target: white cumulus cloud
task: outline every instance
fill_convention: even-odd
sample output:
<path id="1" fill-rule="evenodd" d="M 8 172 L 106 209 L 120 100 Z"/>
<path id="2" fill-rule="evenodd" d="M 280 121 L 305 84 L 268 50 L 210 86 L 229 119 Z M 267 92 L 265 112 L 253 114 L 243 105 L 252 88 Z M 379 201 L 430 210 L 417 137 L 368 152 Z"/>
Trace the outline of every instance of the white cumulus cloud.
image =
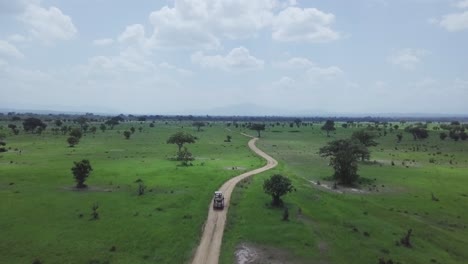
<path id="1" fill-rule="evenodd" d="M 310 67 L 314 65 L 314 63 L 308 59 L 307 58 L 299 57 L 294 57 L 284 61 L 275 62 L 273 65 L 276 66 L 274 67 L 289 69 L 302 69 Z"/>
<path id="2" fill-rule="evenodd" d="M 273 82 L 273 86 L 281 88 L 291 88 L 295 86 L 296 85 L 296 81 L 293 79 L 287 76 L 283 76 L 278 80 Z"/>
<path id="3" fill-rule="evenodd" d="M 402 67 L 403 69 L 410 70 L 414 69 L 421 63 L 423 59 L 428 53 L 426 50 L 419 49 L 415 49 L 405 48 L 407 49 L 402 49 L 397 51 L 388 58 L 388 61 L 393 64 Z"/>
<path id="4" fill-rule="evenodd" d="M 201 44 L 207 46 L 216 47 L 219 43 L 219 38 L 224 37 L 235 39 L 251 36 L 257 33 L 257 31 L 270 25 L 274 15 L 273 11 L 281 6 L 280 2 L 275 0 L 258 0 L 254 1 L 248 0 L 229 1 L 207 0 L 176 0 L 173 7 L 166 6 L 150 14 L 150 19 L 155 28 L 155 34 L 157 39 L 162 42 L 174 43 L 176 39 L 180 45 L 186 45 Z"/>
<path id="5" fill-rule="evenodd" d="M 2 40 L 0 40 L 0 55 L 2 55 L 10 57 L 20 58 L 24 58 L 24 55 L 13 45 L 6 41 Z"/>
<path id="6" fill-rule="evenodd" d="M 296 7 L 288 7 L 280 12 L 274 19 L 272 29 L 272 37 L 274 40 L 288 42 L 309 42 L 313 43 L 318 42 L 326 42 L 339 39 L 340 34 L 332 29 L 331 27 L 336 17 L 331 13 L 326 13 L 314 8 L 306 8 L 304 9 Z"/>
<path id="7" fill-rule="evenodd" d="M 248 0 L 227 1 L 211 0 L 175 0 L 173 6 L 165 6 L 152 12 L 149 17 L 152 31 L 146 33 L 148 43 L 155 47 L 185 48 L 194 49 L 221 49 L 223 39 L 241 39 L 258 36 L 263 31 L 271 31 L 273 40 L 284 41 L 323 42 L 334 40 L 340 37 L 339 33 L 333 30 L 331 26 L 335 19 L 334 14 L 326 13 L 314 8 L 308 8 L 304 9 L 296 7 L 297 2 L 293 0 L 284 1 L 276 0 L 258 0 L 254 1 Z"/>
<path id="8" fill-rule="evenodd" d="M 57 41 L 73 39 L 77 34 L 77 30 L 72 21 L 71 17 L 64 14 L 62 12 L 59 8 L 53 6 L 48 8 L 44 8 L 36 4 L 28 4 L 23 13 L 19 16 L 19 20 L 23 22 L 28 28 L 31 34 L 31 35 L 47 44 L 51 44 Z"/>
<path id="9" fill-rule="evenodd" d="M 251 55 L 250 54 L 249 50 L 242 46 L 237 48 L 232 49 L 226 56 L 218 55 L 206 55 L 202 52 L 197 52 L 192 55 L 192 62 L 198 64 L 204 68 L 209 68 L 222 69 L 228 71 L 234 71 L 255 70 L 262 69 L 264 65 L 264 61 L 257 58 Z"/>
<path id="10" fill-rule="evenodd" d="M 463 9 L 468 8 L 468 0 L 462 0 L 464 1 L 460 1 L 456 3 L 456 7 Z"/>
<path id="11" fill-rule="evenodd" d="M 466 12 L 458 13 L 454 13 L 443 16 L 440 20 L 436 20 L 435 22 L 440 26 L 447 30 L 447 31 L 454 32 L 468 29 L 468 11 L 464 11 Z"/>
<path id="12" fill-rule="evenodd" d="M 110 38 L 101 38 L 103 39 L 99 39 L 93 40 L 93 44 L 97 46 L 106 46 L 110 45 L 114 43 L 114 40 Z"/>
<path id="13" fill-rule="evenodd" d="M 18 34 L 13 34 L 9 36 L 8 37 L 7 39 L 11 42 L 21 43 L 24 42 L 28 41 L 28 40 L 25 36 Z"/>
<path id="14" fill-rule="evenodd" d="M 341 75 L 343 74 L 343 72 L 340 68 L 336 66 L 322 67 L 315 66 L 310 68 L 309 68 L 306 73 L 313 80 L 331 80 L 335 79 Z"/>

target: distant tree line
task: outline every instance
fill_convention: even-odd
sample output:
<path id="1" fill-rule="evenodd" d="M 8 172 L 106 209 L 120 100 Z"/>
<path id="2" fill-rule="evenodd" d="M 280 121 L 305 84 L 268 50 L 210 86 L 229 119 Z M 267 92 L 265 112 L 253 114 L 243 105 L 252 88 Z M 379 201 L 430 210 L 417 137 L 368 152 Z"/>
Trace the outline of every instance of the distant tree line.
<path id="1" fill-rule="evenodd" d="M 392 117 L 378 117 L 373 116 L 355 117 L 340 115 L 342 116 L 314 116 L 313 112 L 310 116 L 305 116 L 301 117 L 295 116 L 224 116 L 198 115 L 126 115 L 122 114 L 116 115 L 99 115 L 91 113 L 79 114 L 42 114 L 29 112 L 25 113 L 7 112 L 9 113 L 0 113 L 0 120 L 7 121 L 18 121 L 26 118 L 33 117 L 41 119 L 47 122 L 57 119 L 64 120 L 68 122 L 77 122 L 82 116 L 91 122 L 104 122 L 112 119 L 111 123 L 118 120 L 118 122 L 129 121 L 141 122 L 150 121 L 194 121 L 208 122 L 213 121 L 236 122 L 281 122 L 292 123 L 295 125 L 305 122 L 321 123 L 330 120 L 337 122 L 368 122 L 372 123 L 379 122 L 398 122 L 402 123 L 411 122 L 442 122 L 449 123 L 455 119 L 454 117 L 414 117 L 410 116 Z M 460 122 L 468 122 L 468 116 L 462 116 L 455 118 Z"/>

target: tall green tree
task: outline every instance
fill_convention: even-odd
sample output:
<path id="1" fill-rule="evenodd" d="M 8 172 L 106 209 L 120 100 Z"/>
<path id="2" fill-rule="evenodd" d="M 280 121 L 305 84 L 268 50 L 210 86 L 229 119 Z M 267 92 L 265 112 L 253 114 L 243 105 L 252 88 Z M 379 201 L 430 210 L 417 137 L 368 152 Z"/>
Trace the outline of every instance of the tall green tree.
<path id="1" fill-rule="evenodd" d="M 86 188 L 87 186 L 88 185 L 84 184 L 85 181 L 89 176 L 92 170 L 93 170 L 90 163 L 88 159 L 84 159 L 78 162 L 74 162 L 74 166 L 71 169 L 73 176 L 77 183 L 76 188 Z"/>
<path id="2" fill-rule="evenodd" d="M 82 131 L 86 131 L 89 125 L 88 124 L 88 119 L 86 118 L 87 117 L 81 116 L 77 118 L 76 121 L 79 124 Z"/>
<path id="3" fill-rule="evenodd" d="M 72 147 L 73 147 L 78 144 L 80 139 L 76 137 L 72 136 L 71 136 L 67 138 L 67 142 L 71 148 Z"/>
<path id="4" fill-rule="evenodd" d="M 358 144 L 355 140 L 349 139 L 341 139 L 330 142 L 324 147 L 320 148 L 319 153 L 322 157 L 330 157 L 330 162 L 334 169 L 334 173 L 333 178 L 339 183 L 347 185 L 351 185 L 356 182 L 359 177 L 357 173 L 358 169 L 358 158 L 363 156 L 369 155 L 368 148 L 361 144 Z"/>
<path id="5" fill-rule="evenodd" d="M 128 138 L 129 140 L 132 133 L 129 131 L 127 130 L 123 132 L 123 134 L 126 140 L 127 139 L 128 141 Z"/>
<path id="6" fill-rule="evenodd" d="M 331 136 L 329 135 L 330 131 L 334 131 L 336 130 L 334 121 L 332 120 L 326 120 L 326 121 L 322 127 L 320 128 L 325 131 L 326 131 L 327 135 L 327 137 Z"/>
<path id="7" fill-rule="evenodd" d="M 56 119 L 58 120 L 54 120 L 56 121 L 54 122 L 57 127 L 58 127 L 62 126 L 63 122 L 59 119 Z"/>
<path id="8" fill-rule="evenodd" d="M 402 141 L 403 135 L 400 133 L 399 132 L 396 136 L 397 138 L 397 142 L 400 143 Z"/>
<path id="9" fill-rule="evenodd" d="M 195 143 L 195 142 L 197 138 L 190 134 L 185 132 L 176 132 L 176 133 L 172 135 L 167 139 L 166 143 L 169 144 L 176 144 L 178 147 L 178 152 L 181 152 L 181 150 L 184 145 L 184 144 L 188 144 Z"/>
<path id="10" fill-rule="evenodd" d="M 83 134 L 81 130 L 82 129 L 77 128 L 73 128 L 70 132 L 69 134 L 71 137 L 75 137 L 79 139 L 81 139 L 81 138 Z"/>
<path id="11" fill-rule="evenodd" d="M 249 128 L 252 130 L 258 131 L 257 132 L 259 138 L 261 137 L 261 133 L 260 132 L 265 130 L 265 124 L 256 123 L 252 123 L 254 124 L 251 124 Z"/>
<path id="12" fill-rule="evenodd" d="M 447 137 L 448 136 L 447 133 L 443 132 L 442 131 L 439 135 L 439 137 L 441 140 L 445 140 Z"/>
<path id="13" fill-rule="evenodd" d="M 376 136 L 372 133 L 368 131 L 364 130 L 358 130 L 360 131 L 356 131 L 352 134 L 351 139 L 356 141 L 358 142 L 367 148 L 369 147 L 376 146 L 379 144 L 374 140 Z M 365 159 L 369 159 L 370 155 L 369 156 L 370 152 L 369 151 L 366 151 L 362 152 L 361 160 L 364 161 Z"/>
<path id="14" fill-rule="evenodd" d="M 365 130 L 354 131 L 353 133 L 351 137 L 351 138 L 356 140 L 358 141 L 366 147 L 376 146 L 379 144 L 374 140 L 376 137 L 376 135 L 372 133 Z"/>
<path id="15" fill-rule="evenodd" d="M 46 124 L 42 122 L 43 121 L 37 118 L 31 117 L 32 118 L 28 118 L 23 121 L 23 127 L 26 132 L 28 132 L 37 133 L 40 129 L 41 133 L 47 126 Z"/>
<path id="16" fill-rule="evenodd" d="M 192 126 L 196 127 L 198 132 L 201 130 L 201 127 L 205 127 L 206 126 L 205 122 L 200 121 L 196 121 L 194 122 L 193 122 Z"/>
<path id="17" fill-rule="evenodd" d="M 194 160 L 194 158 L 191 152 L 185 147 L 182 150 L 177 153 L 177 160 L 181 161 L 181 165 L 184 166 L 189 166 L 189 162 L 193 160 Z"/>
<path id="18" fill-rule="evenodd" d="M 265 180 L 263 186 L 264 192 L 272 197 L 272 205 L 277 206 L 283 205 L 282 204 L 281 196 L 282 196 L 295 190 L 289 178 L 279 174 L 275 174 L 270 177 L 270 178 Z"/>
<path id="19" fill-rule="evenodd" d="M 429 135 L 427 130 L 425 127 L 421 126 L 408 126 L 410 127 L 406 127 L 405 130 L 413 135 L 413 139 L 415 140 L 422 139 L 420 140 L 428 138 Z"/>
<path id="20" fill-rule="evenodd" d="M 300 125 L 301 127 L 302 121 L 302 120 L 298 118 L 294 119 L 293 121 L 299 129 Z"/>
<path id="21" fill-rule="evenodd" d="M 5 134 L 0 132 L 0 152 L 6 152 L 7 150 L 6 146 L 6 142 L 4 141 L 6 137 L 6 135 Z"/>
<path id="22" fill-rule="evenodd" d="M 99 127 L 102 132 L 105 132 L 107 128 L 105 124 L 100 124 L 100 127 Z"/>
<path id="23" fill-rule="evenodd" d="M 124 121 L 123 117 L 121 116 L 116 116 L 114 117 L 113 117 L 106 121 L 105 124 L 106 125 L 110 126 L 111 131 L 114 127 L 115 126 L 119 124 L 120 122 Z"/>

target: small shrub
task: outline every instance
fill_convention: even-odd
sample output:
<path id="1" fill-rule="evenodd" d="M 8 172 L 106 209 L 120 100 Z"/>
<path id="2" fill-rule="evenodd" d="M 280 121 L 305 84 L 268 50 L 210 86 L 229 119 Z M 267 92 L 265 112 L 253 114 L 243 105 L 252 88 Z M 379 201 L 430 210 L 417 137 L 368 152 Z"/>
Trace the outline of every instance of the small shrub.
<path id="1" fill-rule="evenodd" d="M 285 221 L 289 221 L 289 211 L 288 207 L 284 207 L 283 214 L 283 219 L 281 220 Z"/>
<path id="2" fill-rule="evenodd" d="M 401 238 L 400 240 L 400 244 L 408 248 L 411 248 L 412 246 L 410 239 L 412 234 L 412 229 L 409 229 L 406 234 L 406 235 Z"/>
<path id="3" fill-rule="evenodd" d="M 94 203 L 92 207 L 91 220 L 98 220 L 99 218 L 99 214 L 97 210 L 99 207 L 97 203 Z"/>
<path id="4" fill-rule="evenodd" d="M 140 183 L 139 181 L 138 192 L 138 196 L 144 195 L 146 188 L 147 187 L 143 184 L 142 180 Z"/>

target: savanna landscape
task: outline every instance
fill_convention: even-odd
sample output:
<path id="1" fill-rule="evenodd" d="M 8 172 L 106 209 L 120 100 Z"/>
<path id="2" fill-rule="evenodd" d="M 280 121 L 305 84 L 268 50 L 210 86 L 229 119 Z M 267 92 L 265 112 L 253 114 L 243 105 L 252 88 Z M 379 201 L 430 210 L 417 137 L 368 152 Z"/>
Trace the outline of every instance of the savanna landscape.
<path id="1" fill-rule="evenodd" d="M 167 0 L 163 1 L 61 0 L 0 0 L 0 264 L 468 264 L 468 52 L 468 0 Z"/>
<path id="2" fill-rule="evenodd" d="M 2 117 L 1 130 L 3 150 L 1 154 L 1 254 L 3 263 L 189 263 L 195 253 L 213 194 L 224 182 L 237 175 L 263 166 L 267 162 L 251 151 L 246 144 L 251 139 L 241 133 L 262 137 L 255 144 L 279 162 L 277 167 L 240 181 L 235 188 L 230 203 L 218 263 L 374 263 L 461 263 L 466 260 L 468 192 L 466 188 L 467 146 L 463 122 L 399 122 L 305 121 L 297 119 L 261 122 L 225 121 L 187 121 L 168 117 L 165 121 L 131 117 L 71 116 L 62 119 L 50 116 L 35 118 L 45 125 L 25 132 L 26 115 L 9 114 Z M 342 184 L 334 175 L 334 167 L 330 159 L 320 154 L 322 148 L 332 141 L 351 138 L 363 133 L 370 137 L 369 156 L 356 159 L 359 177 L 350 184 Z M 264 187 L 266 179 L 278 174 L 288 178 L 293 188 L 281 196 L 281 203 L 275 205 Z M 92 170 L 80 189 L 71 168 L 83 160 L 88 160 Z M 195 137 L 194 143 L 185 143 L 181 151 L 168 140 L 179 131 Z M 67 139 L 77 130 L 83 133 L 78 144 L 71 146 Z M 419 138 L 410 131 L 416 127 L 427 132 L 426 138 Z M 191 154 L 187 160 L 180 159 L 176 154 L 185 150 Z M 408 246 L 401 242 L 411 229 Z"/>

